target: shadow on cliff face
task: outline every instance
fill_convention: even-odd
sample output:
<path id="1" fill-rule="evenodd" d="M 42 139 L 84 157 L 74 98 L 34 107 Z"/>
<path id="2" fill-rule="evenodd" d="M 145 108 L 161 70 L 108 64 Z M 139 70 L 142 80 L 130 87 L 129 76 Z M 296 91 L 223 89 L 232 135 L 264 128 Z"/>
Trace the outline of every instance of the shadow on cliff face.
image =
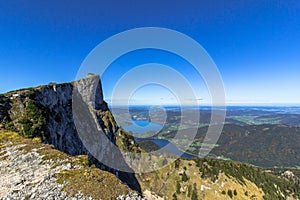
<path id="1" fill-rule="evenodd" d="M 116 138 L 115 134 L 118 129 L 117 125 L 103 120 L 106 118 L 105 113 L 110 112 L 108 108 L 107 103 L 103 101 L 101 85 L 100 80 L 96 78 L 93 83 L 89 83 L 88 85 L 92 84 L 96 84 L 95 91 L 89 91 L 89 95 L 101 92 L 101 97 L 99 100 L 92 98 L 91 99 L 99 102 L 87 102 L 86 93 L 83 98 L 84 93 L 74 85 L 73 93 L 72 110 L 74 122 L 78 139 L 83 144 L 81 145 L 89 156 L 91 163 L 95 164 L 99 168 L 115 174 L 119 179 L 125 183 L 132 189 L 141 193 L 140 184 L 136 178 L 133 170 L 127 164 L 120 150 L 116 145 Z M 81 86 L 85 84 L 81 82 L 77 83 Z"/>
<path id="2" fill-rule="evenodd" d="M 141 192 L 140 185 L 134 174 L 134 172 L 127 164 L 120 150 L 115 143 L 116 139 L 114 134 L 109 131 L 112 127 L 106 127 L 104 122 L 99 122 L 96 116 L 97 112 L 103 112 L 108 110 L 107 106 L 104 101 L 102 105 L 98 110 L 91 108 L 82 100 L 81 96 L 78 92 L 77 94 L 73 94 L 73 106 L 73 112 L 74 122 L 76 126 L 78 136 L 82 142 L 83 146 L 88 150 L 86 150 L 91 162 L 95 164 L 100 169 L 108 171 L 115 174 L 118 178 L 127 184 L 130 188 L 135 190 Z M 76 93 L 76 90 L 73 92 Z"/>

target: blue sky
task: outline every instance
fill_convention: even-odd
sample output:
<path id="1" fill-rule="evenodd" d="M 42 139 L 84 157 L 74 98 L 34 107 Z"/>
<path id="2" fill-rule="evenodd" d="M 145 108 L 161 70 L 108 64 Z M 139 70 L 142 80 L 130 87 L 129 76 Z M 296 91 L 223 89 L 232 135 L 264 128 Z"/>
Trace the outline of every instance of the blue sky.
<path id="1" fill-rule="evenodd" d="M 63 1 L 53 0 L 49 1 L 31 0 L 0 0 L 0 92 L 55 82 L 65 82 L 74 80 L 81 64 L 90 51 L 101 42 L 113 35 L 129 29 L 148 26 L 170 28 L 190 36 L 204 47 L 218 67 L 223 79 L 228 103 L 243 103 L 247 104 L 264 103 L 276 104 L 281 103 L 300 104 L 300 98 L 299 86 L 300 82 L 300 1 L 224 1 L 220 0 L 206 1 L 193 0 L 187 1 L 165 0 L 139 1 L 101 1 L 91 0 L 85 1 L 73 0 Z M 180 58 L 166 52 L 151 50 L 130 53 L 121 57 L 112 64 L 102 78 L 105 96 L 109 101 L 115 83 L 125 72 L 137 65 L 152 62 L 162 63 L 178 69 L 191 83 L 197 91 L 196 97 L 205 102 L 209 97 L 202 80 L 194 74 L 190 65 Z M 168 91 L 162 88 L 147 86 L 134 93 L 136 99 L 160 102 L 172 97 L 172 94 L 167 95 Z"/>

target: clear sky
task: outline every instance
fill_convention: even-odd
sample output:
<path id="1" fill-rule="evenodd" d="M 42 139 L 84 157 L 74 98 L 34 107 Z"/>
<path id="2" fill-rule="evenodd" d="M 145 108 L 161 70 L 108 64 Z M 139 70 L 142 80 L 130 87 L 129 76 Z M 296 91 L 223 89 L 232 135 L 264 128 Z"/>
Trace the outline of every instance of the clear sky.
<path id="1" fill-rule="evenodd" d="M 300 0 L 272 1 L 230 1 L 214 0 L 210 1 L 190 0 L 186 1 L 166 0 L 130 0 L 109 1 L 89 0 L 85 1 L 73 0 L 63 1 L 59 0 L 0 0 L 0 93 L 16 89 L 44 84 L 51 82 L 65 82 L 74 80 L 81 63 L 91 50 L 102 41 L 115 34 L 133 28 L 153 26 L 173 29 L 192 37 L 204 47 L 218 67 L 223 79 L 228 103 L 287 103 L 300 104 Z M 194 77 L 188 63 L 181 59 L 166 52 L 150 50 L 129 53 L 114 62 L 102 79 L 105 97 L 109 102 L 114 84 L 125 72 L 134 66 L 150 62 L 156 62 L 179 68 L 189 81 L 194 84 L 201 81 Z M 148 86 L 141 89 L 134 94 L 134 99 L 153 98 L 158 101 L 173 97 L 169 95 L 164 96 L 164 89 L 157 86 Z M 206 92 L 198 92 L 197 98 L 206 100 L 207 96 Z M 157 96 L 148 96 L 151 92 Z"/>

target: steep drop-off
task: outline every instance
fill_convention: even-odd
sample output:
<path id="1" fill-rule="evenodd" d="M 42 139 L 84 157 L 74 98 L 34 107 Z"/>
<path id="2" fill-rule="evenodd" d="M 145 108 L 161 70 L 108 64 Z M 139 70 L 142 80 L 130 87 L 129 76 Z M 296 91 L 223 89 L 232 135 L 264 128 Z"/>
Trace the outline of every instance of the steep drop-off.
<path id="1" fill-rule="evenodd" d="M 118 127 L 103 98 L 101 83 L 99 75 L 88 75 L 88 77 L 71 83 L 55 84 L 51 84 L 34 88 L 24 89 L 7 93 L 0 96 L 0 123 L 7 129 L 19 132 L 22 136 L 30 138 L 39 137 L 44 142 L 52 145 L 57 149 L 70 155 L 88 155 L 91 162 L 100 168 L 118 175 L 121 180 L 125 182 L 133 189 L 140 191 L 139 184 L 135 178 L 133 172 L 131 174 L 129 167 L 126 166 L 126 162 L 121 160 L 123 154 L 119 151 L 110 151 L 110 146 L 119 145 L 119 149 L 126 150 L 130 149 L 138 152 L 138 148 L 134 142 L 133 137 L 129 135 Z M 127 173 L 113 169 L 94 158 L 95 152 L 99 152 L 103 155 L 107 156 L 106 160 L 120 159 L 115 163 L 128 168 Z M 100 137 L 93 138 L 93 143 L 84 145 L 84 141 L 77 130 L 78 128 L 86 134 L 89 139 L 99 133 Z M 96 145 L 94 152 L 90 152 L 86 145 Z M 75 117 L 79 118 L 76 125 Z"/>

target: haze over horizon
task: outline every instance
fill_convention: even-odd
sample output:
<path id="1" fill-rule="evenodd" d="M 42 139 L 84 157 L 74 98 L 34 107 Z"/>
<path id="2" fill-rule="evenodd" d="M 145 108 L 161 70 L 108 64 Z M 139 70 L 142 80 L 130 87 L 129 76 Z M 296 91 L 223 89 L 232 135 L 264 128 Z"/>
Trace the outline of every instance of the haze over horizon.
<path id="1" fill-rule="evenodd" d="M 0 94 L 16 89 L 42 85 L 52 82 L 64 82 L 73 81 L 82 62 L 92 49 L 104 40 L 118 33 L 129 29 L 141 27 L 160 27 L 172 29 L 183 33 L 191 37 L 204 47 L 216 64 L 223 79 L 227 104 L 252 105 L 300 105 L 300 99 L 299 85 L 300 61 L 300 1 L 294 1 L 220 1 L 212 1 L 208 2 L 195 0 L 189 1 L 116 1 L 104 2 L 93 0 L 88 1 L 84 4 L 80 1 L 40 1 L 36 0 L 22 1 L 0 1 L 0 64 L 1 68 L 0 79 Z M 114 61 L 101 78 L 105 99 L 110 101 L 114 86 L 124 73 L 139 65 L 149 63 L 159 63 L 172 67 L 183 75 L 190 83 L 200 104 L 205 104 L 209 102 L 210 95 L 206 88 L 205 83 L 200 76 L 196 74 L 191 65 L 185 60 L 171 53 L 152 49 L 146 49 L 129 53 Z M 139 89 L 132 96 L 131 103 L 142 102 L 146 104 L 173 104 L 176 98 L 168 88 L 164 88 L 157 85 L 149 85 Z M 184 102 L 188 104 L 188 99 Z"/>

